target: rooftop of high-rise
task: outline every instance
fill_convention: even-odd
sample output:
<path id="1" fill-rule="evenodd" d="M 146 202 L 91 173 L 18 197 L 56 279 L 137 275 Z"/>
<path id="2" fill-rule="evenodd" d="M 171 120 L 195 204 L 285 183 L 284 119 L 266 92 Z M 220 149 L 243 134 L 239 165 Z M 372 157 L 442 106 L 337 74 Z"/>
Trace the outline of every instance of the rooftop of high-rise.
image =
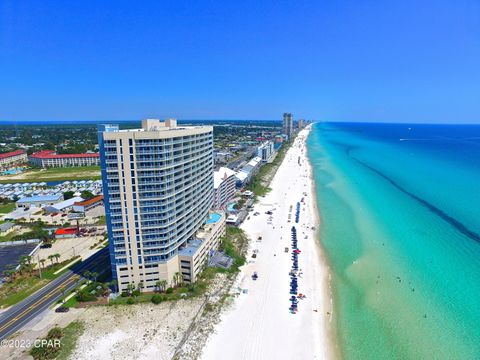
<path id="1" fill-rule="evenodd" d="M 202 125 L 194 126 L 179 126 L 176 119 L 170 118 L 163 121 L 157 119 L 153 119 L 150 118 L 142 120 L 141 124 L 141 128 L 133 129 L 127 129 L 117 130 L 114 132 L 148 132 L 169 131 L 173 131 L 195 129 L 203 128 L 207 127 Z M 110 124 L 106 126 L 113 126 Z"/>

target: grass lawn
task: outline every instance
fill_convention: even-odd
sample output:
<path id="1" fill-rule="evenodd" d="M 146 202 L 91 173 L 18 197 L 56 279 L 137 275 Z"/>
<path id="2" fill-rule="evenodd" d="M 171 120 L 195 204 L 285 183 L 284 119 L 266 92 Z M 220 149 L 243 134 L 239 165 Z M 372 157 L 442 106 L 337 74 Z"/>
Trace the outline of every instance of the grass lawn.
<path id="1" fill-rule="evenodd" d="M 6 204 L 1 204 L 0 207 L 0 214 L 5 214 L 10 212 L 14 210 L 16 206 L 15 207 L 15 203 L 10 203 Z"/>
<path id="2" fill-rule="evenodd" d="M 61 339 L 61 348 L 55 360 L 65 360 L 69 359 L 77 343 L 79 337 L 83 334 L 84 330 L 84 326 L 82 322 L 78 321 L 74 321 L 64 328 L 64 335 Z"/>
<path id="3" fill-rule="evenodd" d="M 40 342 L 40 346 L 36 346 L 31 349 L 30 354 L 35 359 L 51 359 L 64 360 L 68 359 L 75 348 L 79 337 L 84 331 L 84 326 L 82 322 L 78 321 L 74 321 L 64 328 L 55 327 L 49 330 L 48 334 L 44 339 L 48 341 L 44 344 Z M 51 342 L 60 340 L 60 346 L 52 346 Z"/>
<path id="4" fill-rule="evenodd" d="M 40 289 L 50 281 L 46 279 L 41 280 L 35 277 L 30 277 L 30 278 L 18 280 L 13 284 L 8 283 L 3 286 L 0 292 L 0 307 L 7 307 L 15 304 L 21 301 L 36 291 Z"/>
<path id="5" fill-rule="evenodd" d="M 11 232 L 4 236 L 0 236 L 0 242 L 4 242 L 11 241 L 11 240 L 17 233 L 14 231 Z"/>
<path id="6" fill-rule="evenodd" d="M 72 261 L 72 258 L 63 262 L 54 265 L 42 272 L 42 280 L 36 275 L 31 275 L 25 274 L 18 277 L 12 282 L 6 282 L 0 289 L 0 307 L 7 307 L 16 304 L 35 292 L 69 269 L 66 269 L 57 274 L 53 273 Z M 69 267 L 69 268 L 78 263 L 77 261 Z"/>
<path id="7" fill-rule="evenodd" d="M 77 300 L 76 296 L 74 296 L 62 304 L 63 307 L 74 307 L 78 304 L 78 300 Z"/>
<path id="8" fill-rule="evenodd" d="M 96 180 L 101 178 L 100 167 L 96 166 L 85 166 L 83 167 L 71 167 L 61 168 L 39 169 L 30 170 L 19 174 L 3 176 L 0 179 L 0 183 L 27 182 L 45 182 L 50 181 L 73 180 Z"/>

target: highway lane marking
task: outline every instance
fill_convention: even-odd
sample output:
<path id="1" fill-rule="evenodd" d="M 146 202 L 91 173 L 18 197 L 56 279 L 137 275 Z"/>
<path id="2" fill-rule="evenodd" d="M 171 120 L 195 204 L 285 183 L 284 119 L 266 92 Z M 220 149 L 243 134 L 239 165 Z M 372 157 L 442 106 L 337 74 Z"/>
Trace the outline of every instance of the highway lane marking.
<path id="1" fill-rule="evenodd" d="M 33 311 L 39 304 L 44 302 L 51 297 L 56 293 L 60 291 L 59 287 L 66 286 L 75 281 L 79 280 L 82 277 L 78 275 L 74 275 L 65 281 L 60 283 L 57 287 L 48 292 L 33 304 L 31 305 L 25 310 L 16 317 L 10 320 L 6 323 L 0 327 L 0 332 L 4 330 L 8 327 L 13 323 L 20 319 L 24 318 L 25 314 Z M 97 265 L 100 259 L 89 265 L 84 267 L 90 268 L 92 266 Z"/>
<path id="2" fill-rule="evenodd" d="M 59 292 L 61 290 L 58 288 L 53 288 L 49 293 L 42 297 L 17 316 L 6 323 L 1 327 L 0 328 L 0 332 L 2 331 L 13 323 L 20 319 L 24 318 L 24 316 L 28 313 L 33 311 L 39 304 L 44 302 L 54 295 L 54 294 Z M 79 278 L 78 276 L 74 276 L 67 281 L 63 282 L 61 286 L 66 286 L 71 283 L 78 280 Z"/>
<path id="3" fill-rule="evenodd" d="M 72 273 L 70 273 L 68 277 L 61 278 L 61 276 L 65 275 L 66 273 L 48 283 L 43 287 L 37 291 L 31 294 L 28 298 L 15 305 L 19 305 L 22 307 L 32 306 L 32 300 L 28 301 L 31 297 L 36 296 L 43 297 L 47 294 L 52 291 L 45 288 L 51 285 L 60 286 L 61 283 L 71 278 L 71 276 L 76 276 L 75 271 L 74 273 L 71 269 Z M 84 270 L 96 265 L 102 261 L 107 260 L 108 256 L 103 255 L 99 257 L 95 262 L 82 266 L 82 269 L 77 269 L 76 271 Z M 15 310 L 9 315 L 5 313 L 6 317 L 11 316 L 15 316 Z M 23 304 L 21 303 L 24 301 L 26 302 Z"/>
<path id="4" fill-rule="evenodd" d="M 16 306 L 20 305 L 22 307 L 32 306 L 30 298 L 34 296 L 39 296 L 44 297 L 49 291 L 45 288 L 56 283 L 58 284 L 67 279 L 71 276 L 75 274 L 75 272 L 79 272 L 89 268 L 89 267 L 97 264 L 101 261 L 107 260 L 109 258 L 108 254 L 101 254 L 101 250 L 92 256 L 99 255 L 97 259 L 90 259 L 90 261 L 96 261 L 88 264 L 86 263 L 80 263 L 79 269 L 68 269 L 72 272 L 67 277 L 67 272 L 64 273 L 57 278 L 46 284 L 44 286 L 28 296 L 28 297 L 17 304 L 12 306 L 12 308 L 7 308 L 4 314 L 6 317 L 15 315 L 15 311 L 14 309 L 10 315 L 8 315 L 8 311 Z"/>

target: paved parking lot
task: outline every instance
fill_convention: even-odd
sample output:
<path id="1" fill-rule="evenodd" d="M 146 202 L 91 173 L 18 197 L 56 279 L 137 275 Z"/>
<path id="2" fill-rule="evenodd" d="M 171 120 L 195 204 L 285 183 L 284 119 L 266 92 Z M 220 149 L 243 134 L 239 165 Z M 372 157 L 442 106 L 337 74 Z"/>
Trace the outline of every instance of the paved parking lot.
<path id="1" fill-rule="evenodd" d="M 18 260 L 21 256 L 29 254 L 38 244 L 24 244 L 26 245 L 6 246 L 0 246 L 0 274 L 4 272 L 8 267 L 8 266 L 13 264 L 16 265 L 18 264 Z"/>
<path id="2" fill-rule="evenodd" d="M 51 248 L 40 249 L 35 257 L 35 261 L 37 261 L 37 254 L 39 259 L 48 259 L 48 256 L 57 253 L 61 255 L 59 261 L 63 261 L 78 255 L 85 259 L 95 252 L 99 249 L 90 249 L 91 246 L 103 239 L 103 235 L 99 236 L 94 236 L 76 237 L 61 239 L 57 239 L 53 244 Z M 49 260 L 46 261 L 49 263 Z"/>

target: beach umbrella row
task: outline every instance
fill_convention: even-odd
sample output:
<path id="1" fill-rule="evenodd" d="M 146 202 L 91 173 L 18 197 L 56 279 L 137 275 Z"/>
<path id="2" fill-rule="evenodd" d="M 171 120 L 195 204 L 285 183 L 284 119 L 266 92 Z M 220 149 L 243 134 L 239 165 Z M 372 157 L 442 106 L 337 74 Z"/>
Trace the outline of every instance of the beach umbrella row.
<path id="1" fill-rule="evenodd" d="M 291 295 L 290 300 L 291 304 L 289 309 L 291 313 L 295 314 L 298 309 L 298 301 L 296 297 L 298 293 L 298 281 L 296 273 L 298 270 L 298 255 L 300 254 L 300 250 L 298 249 L 298 245 L 297 234 L 295 226 L 292 226 L 291 233 L 291 237 L 292 257 L 291 255 L 292 263 L 292 268 L 290 272 L 290 293 Z"/>
<path id="2" fill-rule="evenodd" d="M 298 223 L 299 223 L 300 207 L 300 202 L 297 202 L 296 207 L 295 218 L 295 222 Z"/>

